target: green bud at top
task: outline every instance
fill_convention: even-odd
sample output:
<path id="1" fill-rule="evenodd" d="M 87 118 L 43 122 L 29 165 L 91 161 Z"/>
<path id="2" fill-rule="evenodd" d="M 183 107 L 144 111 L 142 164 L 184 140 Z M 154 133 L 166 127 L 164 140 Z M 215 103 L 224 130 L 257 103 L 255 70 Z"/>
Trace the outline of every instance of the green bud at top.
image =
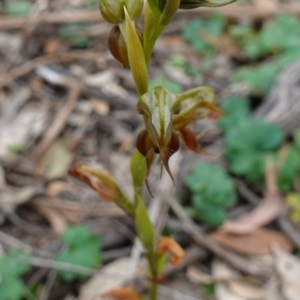
<path id="1" fill-rule="evenodd" d="M 136 19 L 141 15 L 143 8 L 143 0 L 100 0 L 99 5 L 100 10 L 103 17 L 107 22 L 115 24 L 118 24 L 124 21 L 125 17 L 124 12 L 124 6 L 125 6 L 131 19 L 135 20 Z"/>
<path id="2" fill-rule="evenodd" d="M 201 7 L 215 7 L 222 6 L 238 1 L 236 0 L 180 0 L 180 8 L 183 9 L 191 9 Z"/>

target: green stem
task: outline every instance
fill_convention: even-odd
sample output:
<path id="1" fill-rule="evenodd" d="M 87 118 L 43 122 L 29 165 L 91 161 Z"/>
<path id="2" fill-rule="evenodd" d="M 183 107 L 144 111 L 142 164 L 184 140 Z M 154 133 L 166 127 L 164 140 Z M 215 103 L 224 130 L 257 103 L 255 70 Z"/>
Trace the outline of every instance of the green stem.
<path id="1" fill-rule="evenodd" d="M 150 282 L 149 288 L 149 292 L 150 300 L 157 300 L 157 290 L 158 286 L 157 283 L 153 282 Z"/>
<path id="2" fill-rule="evenodd" d="M 162 32 L 164 30 L 165 26 L 158 24 L 157 24 L 154 30 L 149 38 L 144 40 L 144 53 L 147 66 L 149 66 L 150 61 L 151 57 L 156 41 Z"/>

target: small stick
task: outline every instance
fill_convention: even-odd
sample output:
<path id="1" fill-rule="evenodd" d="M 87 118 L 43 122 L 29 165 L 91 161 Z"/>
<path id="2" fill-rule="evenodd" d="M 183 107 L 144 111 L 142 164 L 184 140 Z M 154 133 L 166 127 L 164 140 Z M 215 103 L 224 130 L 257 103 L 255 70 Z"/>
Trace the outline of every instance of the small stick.
<path id="1" fill-rule="evenodd" d="M 83 80 L 70 84 L 69 93 L 66 102 L 64 106 L 57 114 L 50 128 L 49 127 L 40 143 L 33 152 L 31 157 L 35 160 L 39 159 L 43 153 L 47 150 L 64 127 L 66 123 L 68 117 L 70 113 L 71 113 L 75 106 L 79 96 L 82 90 L 83 84 Z"/>
<path id="2" fill-rule="evenodd" d="M 95 274 L 98 270 L 85 267 L 68 263 L 64 262 L 59 262 L 48 259 L 40 258 L 36 257 L 32 257 L 29 261 L 30 264 L 35 267 L 45 268 L 52 269 L 56 270 L 67 271 L 84 275 L 91 276 Z"/>

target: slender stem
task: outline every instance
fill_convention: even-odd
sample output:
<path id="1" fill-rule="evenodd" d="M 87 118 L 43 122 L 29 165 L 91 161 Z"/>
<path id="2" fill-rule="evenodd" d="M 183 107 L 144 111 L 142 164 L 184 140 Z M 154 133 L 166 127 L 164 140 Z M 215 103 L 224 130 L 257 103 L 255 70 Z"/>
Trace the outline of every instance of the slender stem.
<path id="1" fill-rule="evenodd" d="M 157 290 L 158 286 L 157 283 L 153 282 L 150 282 L 149 288 L 149 292 L 150 300 L 157 300 Z"/>

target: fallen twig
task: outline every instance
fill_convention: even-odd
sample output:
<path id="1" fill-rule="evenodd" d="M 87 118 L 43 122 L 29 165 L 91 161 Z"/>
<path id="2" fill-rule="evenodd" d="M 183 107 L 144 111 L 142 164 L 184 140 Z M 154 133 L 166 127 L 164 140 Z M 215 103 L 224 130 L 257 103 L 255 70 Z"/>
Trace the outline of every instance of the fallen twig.
<path id="1" fill-rule="evenodd" d="M 39 159 L 40 157 L 52 143 L 59 134 L 64 127 L 65 124 L 70 113 L 71 113 L 75 106 L 79 96 L 82 90 L 83 84 L 83 80 L 71 83 L 69 89 L 69 93 L 65 104 L 57 114 L 53 122 L 45 134 L 39 145 L 37 146 L 32 154 L 32 158 L 35 160 Z"/>

